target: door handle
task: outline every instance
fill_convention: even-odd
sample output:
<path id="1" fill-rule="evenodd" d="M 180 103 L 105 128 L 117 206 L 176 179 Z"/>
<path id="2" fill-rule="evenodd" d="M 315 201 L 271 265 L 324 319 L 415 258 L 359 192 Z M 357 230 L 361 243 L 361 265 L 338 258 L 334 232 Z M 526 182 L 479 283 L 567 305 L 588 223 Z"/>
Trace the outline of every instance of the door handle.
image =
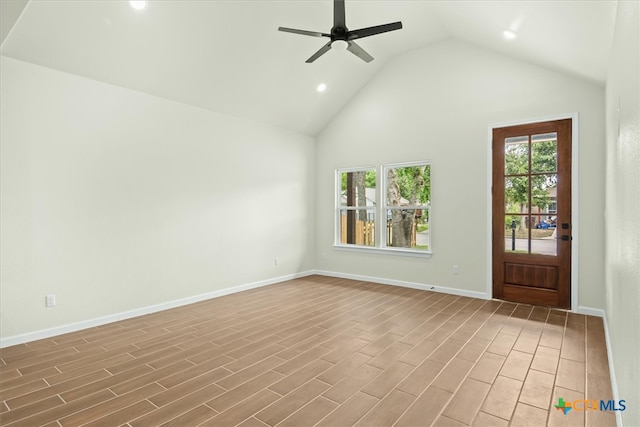
<path id="1" fill-rule="evenodd" d="M 572 236 L 564 235 L 563 235 L 559 237 L 556 237 L 556 239 L 563 240 L 563 241 L 567 241 L 572 240 Z"/>

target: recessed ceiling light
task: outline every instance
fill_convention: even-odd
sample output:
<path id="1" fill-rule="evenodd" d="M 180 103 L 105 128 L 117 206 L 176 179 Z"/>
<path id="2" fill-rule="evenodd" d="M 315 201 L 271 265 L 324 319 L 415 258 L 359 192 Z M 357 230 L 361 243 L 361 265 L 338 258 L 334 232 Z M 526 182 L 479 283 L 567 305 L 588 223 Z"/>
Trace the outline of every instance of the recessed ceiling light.
<path id="1" fill-rule="evenodd" d="M 147 2 L 144 0 L 130 0 L 130 2 L 129 2 L 131 6 L 132 7 L 137 10 L 141 10 L 145 8 Z"/>
<path id="2" fill-rule="evenodd" d="M 507 40 L 512 40 L 516 38 L 517 36 L 514 31 L 509 30 L 505 30 L 504 32 L 503 30 L 503 37 Z"/>
<path id="3" fill-rule="evenodd" d="M 328 86 L 324 83 L 322 83 L 317 86 L 317 92 L 321 93 L 326 91 L 327 87 Z"/>

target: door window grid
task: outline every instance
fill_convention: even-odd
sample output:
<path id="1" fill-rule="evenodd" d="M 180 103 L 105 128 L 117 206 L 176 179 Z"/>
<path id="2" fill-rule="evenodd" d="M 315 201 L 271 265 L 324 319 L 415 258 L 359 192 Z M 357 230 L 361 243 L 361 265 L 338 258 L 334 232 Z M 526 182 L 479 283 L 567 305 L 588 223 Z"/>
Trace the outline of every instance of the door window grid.
<path id="1" fill-rule="evenodd" d="M 552 133 L 505 138 L 504 174 L 505 214 L 505 251 L 557 255 L 556 232 L 556 221 L 557 201 L 555 196 L 557 183 L 557 133 Z"/>

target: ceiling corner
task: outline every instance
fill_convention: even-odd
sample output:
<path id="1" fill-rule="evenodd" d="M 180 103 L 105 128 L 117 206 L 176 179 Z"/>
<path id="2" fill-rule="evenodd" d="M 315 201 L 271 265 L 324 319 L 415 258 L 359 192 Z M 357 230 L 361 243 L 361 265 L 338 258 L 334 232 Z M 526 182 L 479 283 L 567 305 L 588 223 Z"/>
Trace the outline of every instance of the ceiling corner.
<path id="1" fill-rule="evenodd" d="M 0 47 L 2 45 L 8 36 L 25 9 L 29 1 L 30 0 L 2 0 L 0 3 Z"/>

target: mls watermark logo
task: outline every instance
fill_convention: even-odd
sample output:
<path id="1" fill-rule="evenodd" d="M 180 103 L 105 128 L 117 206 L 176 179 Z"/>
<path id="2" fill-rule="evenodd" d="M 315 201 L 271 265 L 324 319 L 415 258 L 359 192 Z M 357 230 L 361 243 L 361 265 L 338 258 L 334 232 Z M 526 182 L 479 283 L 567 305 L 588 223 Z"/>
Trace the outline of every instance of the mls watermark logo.
<path id="1" fill-rule="evenodd" d="M 568 415 L 567 414 L 572 408 L 572 404 L 569 402 L 565 402 L 563 398 L 559 398 L 558 400 L 558 404 L 553 406 L 557 409 L 563 411 L 564 415 Z"/>
<path id="2" fill-rule="evenodd" d="M 626 409 L 625 400 L 600 400 L 580 399 L 572 401 L 565 401 L 561 396 L 558 400 L 557 404 L 553 405 L 557 410 L 562 411 L 565 416 L 572 410 L 577 411 L 623 411 Z"/>

